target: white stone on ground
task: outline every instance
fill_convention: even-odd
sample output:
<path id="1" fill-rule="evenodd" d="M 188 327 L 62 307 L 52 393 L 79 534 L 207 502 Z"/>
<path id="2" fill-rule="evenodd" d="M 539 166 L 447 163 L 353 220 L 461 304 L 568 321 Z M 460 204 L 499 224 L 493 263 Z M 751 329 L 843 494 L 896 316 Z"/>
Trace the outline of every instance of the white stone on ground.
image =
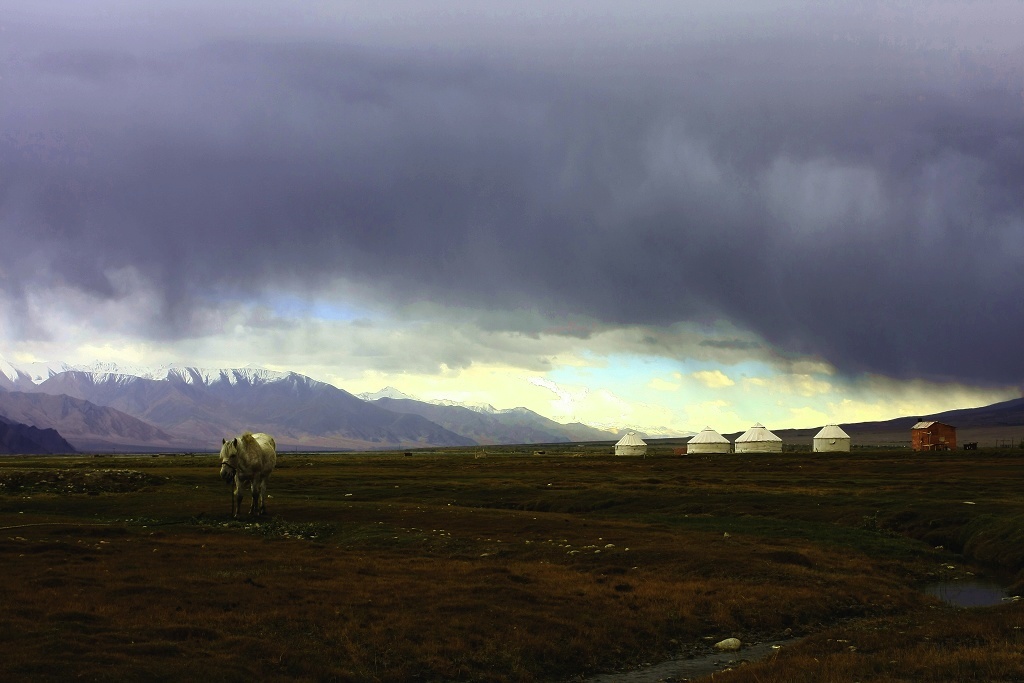
<path id="1" fill-rule="evenodd" d="M 741 641 L 736 638 L 727 638 L 715 644 L 716 649 L 724 651 L 735 651 L 740 649 L 741 645 Z"/>

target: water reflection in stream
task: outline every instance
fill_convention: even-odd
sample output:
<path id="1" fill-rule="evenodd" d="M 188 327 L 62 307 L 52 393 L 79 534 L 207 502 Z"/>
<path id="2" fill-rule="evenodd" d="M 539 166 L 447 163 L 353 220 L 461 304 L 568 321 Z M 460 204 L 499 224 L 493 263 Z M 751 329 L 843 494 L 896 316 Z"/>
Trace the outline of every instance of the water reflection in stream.
<path id="1" fill-rule="evenodd" d="M 931 584 L 924 587 L 924 593 L 936 597 L 948 604 L 955 606 L 969 608 L 990 606 L 1000 604 L 1008 597 L 1005 589 L 997 583 L 991 582 L 973 580 L 975 581 L 950 581 Z"/>

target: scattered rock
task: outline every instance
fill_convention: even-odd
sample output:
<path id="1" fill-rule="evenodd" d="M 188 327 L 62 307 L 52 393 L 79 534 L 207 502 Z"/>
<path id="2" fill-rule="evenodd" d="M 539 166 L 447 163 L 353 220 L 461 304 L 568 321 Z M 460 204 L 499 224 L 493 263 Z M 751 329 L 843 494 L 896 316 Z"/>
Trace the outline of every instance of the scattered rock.
<path id="1" fill-rule="evenodd" d="M 87 470 L 78 468 L 61 470 L 11 470 L 0 473 L 0 493 L 25 493 L 84 494 L 97 495 L 101 493 L 123 493 L 141 490 L 149 486 L 160 485 L 166 482 L 164 478 L 139 471 L 123 469 L 109 469 Z"/>
<path id="2" fill-rule="evenodd" d="M 742 644 L 740 640 L 736 638 L 728 638 L 718 642 L 714 646 L 715 648 L 722 651 L 734 651 L 739 650 Z"/>

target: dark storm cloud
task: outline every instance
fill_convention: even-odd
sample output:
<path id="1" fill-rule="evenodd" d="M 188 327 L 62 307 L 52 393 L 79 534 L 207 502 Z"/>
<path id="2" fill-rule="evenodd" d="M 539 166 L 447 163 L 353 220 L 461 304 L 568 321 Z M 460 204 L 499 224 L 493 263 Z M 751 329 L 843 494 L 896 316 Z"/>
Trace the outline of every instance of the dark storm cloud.
<path id="1" fill-rule="evenodd" d="M 259 30 L 220 32 L 212 20 L 194 33 L 153 23 L 123 39 L 113 25 L 75 35 L 24 13 L 2 28 L 12 39 L 0 51 L 0 231 L 9 253 L 0 285 L 14 301 L 29 287 L 58 281 L 105 298 L 119 296 L 107 273 L 132 265 L 164 292 L 163 309 L 152 313 L 153 336 L 186 335 L 191 306 L 219 297 L 242 298 L 276 286 L 319 290 L 338 277 L 368 284 L 390 303 L 431 301 L 492 311 L 508 311 L 510 322 L 533 310 L 554 321 L 585 316 L 611 324 L 665 324 L 726 318 L 782 352 L 817 355 L 845 371 L 1004 384 L 1024 380 L 1022 293 L 1024 289 L 1024 52 L 955 16 L 932 27 L 924 1 L 895 17 L 885 17 L 885 5 L 840 9 L 800 8 L 762 26 L 738 12 L 690 24 L 684 11 L 617 29 L 615 20 L 574 29 L 566 18 L 510 24 L 491 46 L 453 31 L 449 40 L 346 38 L 274 28 L 249 17 Z M 997 7 L 1011 25 L 1024 11 L 1011 4 Z M 959 9 L 969 20 L 992 7 Z"/>
<path id="2" fill-rule="evenodd" d="M 717 349 L 734 350 L 746 351 L 759 349 L 763 347 L 760 343 L 736 339 L 707 339 L 699 342 L 699 345 Z"/>

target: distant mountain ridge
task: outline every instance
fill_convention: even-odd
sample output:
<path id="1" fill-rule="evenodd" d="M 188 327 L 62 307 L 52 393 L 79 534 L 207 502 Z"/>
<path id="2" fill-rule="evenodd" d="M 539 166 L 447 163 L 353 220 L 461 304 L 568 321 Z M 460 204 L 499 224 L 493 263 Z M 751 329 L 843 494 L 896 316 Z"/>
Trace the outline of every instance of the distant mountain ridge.
<path id="1" fill-rule="evenodd" d="M 358 394 L 359 398 L 369 401 L 376 401 L 382 399 L 409 400 L 436 406 L 449 406 L 466 408 L 479 413 L 491 414 L 512 413 L 529 409 L 523 407 L 500 410 L 488 403 L 467 403 L 444 399 L 422 400 L 414 396 L 409 395 L 391 386 L 388 386 L 376 392 L 366 392 Z"/>
<path id="2" fill-rule="evenodd" d="M 161 380 L 109 372 L 94 373 L 72 370 L 54 374 L 34 387 L 36 392 L 77 398 L 121 411 L 155 426 L 169 434 L 175 447 L 207 451 L 220 443 L 220 439 L 249 429 L 273 433 L 281 449 L 350 450 L 428 446 L 466 446 L 474 442 L 417 416 L 400 415 L 361 400 L 333 386 L 295 373 L 278 373 L 256 368 L 209 371 L 193 368 L 170 368 Z"/>
<path id="3" fill-rule="evenodd" d="M 358 394 L 361 399 L 375 402 L 390 409 L 419 414 L 461 434 L 470 436 L 474 433 L 480 433 L 483 439 L 480 443 L 556 443 L 564 441 L 600 441 L 619 438 L 631 430 L 647 437 L 642 431 L 635 429 L 608 430 L 579 423 L 559 423 L 524 407 L 498 409 L 487 403 L 466 403 L 449 400 L 420 400 L 389 386 L 377 392 Z M 515 440 L 514 434 L 525 437 L 532 432 L 534 437 L 528 440 Z M 477 415 L 468 415 L 462 410 L 468 410 Z M 476 417 L 478 415 L 486 416 L 491 419 Z M 496 436 L 504 431 L 504 437 Z M 457 410 L 444 410 L 450 407 Z"/>
<path id="4" fill-rule="evenodd" d="M 926 415 L 901 417 L 888 420 L 858 423 L 850 426 L 853 431 L 878 431 L 908 429 L 919 419 L 939 421 L 961 428 L 1000 427 L 1024 425 L 1024 398 L 1016 398 L 981 407 L 950 410 Z"/>
<path id="5" fill-rule="evenodd" d="M 0 391 L 0 415 L 9 420 L 43 430 L 56 430 L 59 436 L 75 447 L 71 450 L 97 451 L 139 448 L 146 450 L 160 450 L 175 447 L 176 443 L 173 437 L 153 425 L 120 411 L 66 395 L 55 395 L 39 392 Z"/>
<path id="6" fill-rule="evenodd" d="M 375 400 L 365 401 L 341 389 L 293 372 L 278 372 L 252 366 L 230 369 L 207 369 L 173 364 L 156 368 L 124 367 L 108 363 L 74 366 L 64 363 L 13 364 L 0 357 L 0 398 L 6 394 L 7 411 L 32 418 L 28 425 L 57 428 L 79 450 L 116 449 L 164 450 L 168 449 L 209 450 L 220 444 L 220 439 L 250 429 L 273 433 L 281 449 L 358 450 L 464 446 L 480 444 L 539 443 L 617 438 L 615 434 L 578 424 L 562 425 L 521 407 L 500 411 L 486 405 L 473 410 L 457 405 L 440 406 L 419 402 L 390 387 Z M 68 415 L 27 407 L 33 394 L 72 399 Z M 152 428 L 148 433 L 126 417 Z M 100 419 L 96 407 L 109 411 Z"/>
<path id="7" fill-rule="evenodd" d="M 450 430 L 473 439 L 480 445 L 530 443 L 556 443 L 578 441 L 601 441 L 618 438 L 614 433 L 579 424 L 561 424 L 523 408 L 487 413 L 462 406 L 430 403 L 408 399 L 378 398 L 372 402 L 394 411 L 420 415 Z"/>

